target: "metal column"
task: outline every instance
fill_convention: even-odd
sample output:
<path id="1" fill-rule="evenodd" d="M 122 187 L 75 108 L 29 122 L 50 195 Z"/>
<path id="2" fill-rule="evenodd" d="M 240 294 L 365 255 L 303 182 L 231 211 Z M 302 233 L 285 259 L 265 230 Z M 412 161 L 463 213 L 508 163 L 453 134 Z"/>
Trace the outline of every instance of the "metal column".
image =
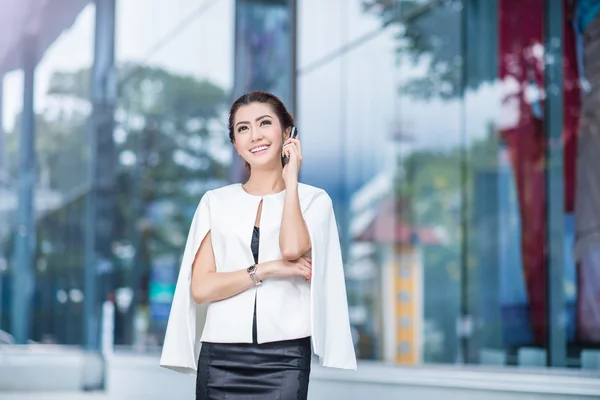
<path id="1" fill-rule="evenodd" d="M 106 292 L 109 288 L 106 276 L 110 276 L 114 264 L 111 249 L 111 242 L 113 230 L 114 200 L 115 145 L 113 140 L 114 112 L 116 97 L 116 75 L 114 65 L 115 0 L 96 0 L 95 41 L 91 88 L 92 113 L 90 123 L 90 151 L 89 178 L 90 189 L 87 198 L 85 228 L 85 318 L 84 322 L 85 344 L 88 349 L 99 350 L 99 335 L 101 302 L 106 298 Z"/>
<path id="2" fill-rule="evenodd" d="M 469 351 L 469 344 L 472 333 L 470 321 L 471 321 L 469 298 L 469 271 L 468 267 L 469 253 L 468 243 L 469 239 L 469 216 L 470 208 L 468 192 L 468 174 L 469 170 L 468 159 L 467 108 L 467 100 L 466 95 L 468 79 L 468 65 L 467 61 L 468 45 L 469 1 L 463 1 L 460 16 L 460 26 L 459 30 L 461 66 L 460 79 L 460 129 L 461 133 L 460 156 L 460 175 L 461 223 L 460 290 L 460 314 L 458 334 L 460 347 L 459 351 L 460 359 L 465 364 L 470 362 Z"/>
<path id="3" fill-rule="evenodd" d="M 26 344 L 30 334 L 31 302 L 34 284 L 35 240 L 34 190 L 35 180 L 35 126 L 34 103 L 34 79 L 36 63 L 35 57 L 36 37 L 27 36 L 22 39 L 23 63 L 23 95 L 22 120 L 19 149 L 18 190 L 18 206 L 17 223 L 15 233 L 15 247 L 13 265 L 13 278 L 11 328 L 15 341 L 19 344 Z"/>
<path id="4" fill-rule="evenodd" d="M 4 77 L 3 74 L 0 78 L 0 173 L 2 173 L 4 166 L 4 160 L 5 148 L 4 144 L 3 111 L 3 81 Z"/>
<path id="5" fill-rule="evenodd" d="M 544 114 L 545 118 L 544 125 L 547 144 L 546 149 L 547 164 L 546 175 L 546 208 L 548 225 L 546 238 L 548 251 L 547 278 L 546 292 L 547 296 L 548 351 L 547 364 L 554 367 L 566 367 L 566 315 L 563 286 L 564 282 L 564 193 L 563 170 L 563 153 L 562 134 L 564 121 L 563 112 L 563 1 L 546 0 L 545 13 L 545 87 L 546 98 Z"/>
<path id="6" fill-rule="evenodd" d="M 3 110 L 3 82 L 4 76 L 0 74 L 0 182 L 2 181 L 2 177 L 4 166 L 4 145 Z M 0 329 L 4 328 L 3 327 L 3 275 L 5 268 L 5 260 L 3 252 L 3 236 L 2 229 L 0 229 Z M 0 221 L 0 223 L 5 224 L 5 221 Z"/>
<path id="7" fill-rule="evenodd" d="M 298 97 L 297 92 L 298 70 L 297 44 L 298 22 L 298 7 L 297 0 L 288 0 L 289 13 L 290 17 L 290 34 L 289 38 L 290 42 L 290 50 L 291 52 L 290 57 L 291 61 L 290 86 L 290 97 L 286 106 L 288 110 L 293 116 L 295 121 L 298 122 Z"/>

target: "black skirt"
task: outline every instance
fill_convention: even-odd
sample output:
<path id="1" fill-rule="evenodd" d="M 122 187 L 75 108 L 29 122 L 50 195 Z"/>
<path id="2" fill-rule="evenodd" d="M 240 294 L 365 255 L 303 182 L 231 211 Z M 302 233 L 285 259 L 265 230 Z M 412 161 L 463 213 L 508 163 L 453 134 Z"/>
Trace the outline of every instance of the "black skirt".
<path id="1" fill-rule="evenodd" d="M 310 338 L 300 339 L 260 344 L 254 343 L 203 343 L 201 349 L 198 365 L 196 388 L 196 400 L 307 400 L 311 360 L 311 349 Z"/>

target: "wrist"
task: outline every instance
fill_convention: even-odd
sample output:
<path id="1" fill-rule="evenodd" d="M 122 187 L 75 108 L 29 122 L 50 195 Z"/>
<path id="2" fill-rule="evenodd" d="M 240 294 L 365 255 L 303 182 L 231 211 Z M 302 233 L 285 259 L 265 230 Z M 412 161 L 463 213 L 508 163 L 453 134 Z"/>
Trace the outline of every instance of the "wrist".
<path id="1" fill-rule="evenodd" d="M 272 271 L 270 267 L 270 263 L 268 262 L 264 262 L 266 263 L 257 263 L 256 266 L 256 274 L 260 280 L 263 280 L 272 276 Z"/>
<path id="2" fill-rule="evenodd" d="M 294 178 L 292 178 L 285 181 L 286 191 L 286 193 L 297 191 L 298 185 L 298 180 Z"/>

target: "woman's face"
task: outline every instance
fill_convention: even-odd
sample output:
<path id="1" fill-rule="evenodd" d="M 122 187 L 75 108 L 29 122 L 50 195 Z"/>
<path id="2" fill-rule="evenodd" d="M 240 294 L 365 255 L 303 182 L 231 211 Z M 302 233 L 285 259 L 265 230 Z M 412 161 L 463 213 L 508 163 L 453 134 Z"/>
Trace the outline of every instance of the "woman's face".
<path id="1" fill-rule="evenodd" d="M 248 105 L 240 107 L 235 115 L 234 122 L 234 146 L 237 152 L 245 161 L 249 163 L 252 169 L 271 168 L 281 165 L 281 155 L 283 140 L 283 135 L 280 122 L 279 120 L 268 104 L 255 102 Z"/>

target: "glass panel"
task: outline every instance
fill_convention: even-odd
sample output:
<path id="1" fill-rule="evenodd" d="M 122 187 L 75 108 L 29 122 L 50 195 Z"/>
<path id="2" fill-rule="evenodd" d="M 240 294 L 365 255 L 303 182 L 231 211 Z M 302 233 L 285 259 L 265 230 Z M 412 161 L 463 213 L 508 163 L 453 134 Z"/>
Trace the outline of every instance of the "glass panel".
<path id="1" fill-rule="evenodd" d="M 473 316 L 480 326 L 472 332 L 469 361 L 490 364 L 518 363 L 518 354 L 532 360 L 531 354 L 545 354 L 544 341 L 536 341 L 533 336 L 534 325 L 543 330 L 539 316 L 545 317 L 543 309 L 545 303 L 532 303 L 531 293 L 542 294 L 546 283 L 542 277 L 546 268 L 545 261 L 536 257 L 545 247 L 545 229 L 539 225 L 545 218 L 543 206 L 546 191 L 540 184 L 544 179 L 543 168 L 530 168 L 529 172 L 537 173 L 535 179 L 516 179 L 524 176 L 516 172 L 521 166 L 514 163 L 519 146 L 518 137 L 543 139 L 544 133 L 532 117 L 532 110 L 519 88 L 521 77 L 514 77 L 510 62 L 523 62 L 526 73 L 524 85 L 531 84 L 531 90 L 539 89 L 542 70 L 535 71 L 531 68 L 543 68 L 543 64 L 532 65 L 532 47 L 543 48 L 542 27 L 543 11 L 538 8 L 527 10 L 513 8 L 512 13 L 504 9 L 502 5 L 493 30 L 487 32 L 488 37 L 479 34 L 469 42 L 468 49 L 482 49 L 485 43 L 494 45 L 483 53 L 492 61 L 485 66 L 475 57 L 467 58 L 467 69 L 474 69 L 469 76 L 465 105 L 466 129 L 468 144 L 469 178 L 471 210 L 469 214 L 469 257 L 473 265 L 467 276 L 469 314 Z M 488 12 L 486 5 L 468 3 L 468 32 L 480 31 Z M 538 225 L 527 225 L 522 218 L 523 209 L 530 216 L 536 215 Z M 525 31 L 521 30 L 516 15 L 536 25 Z M 524 161 L 532 154 L 533 146 L 521 151 L 520 156 Z M 538 275 L 542 279 L 532 279 L 528 288 L 526 278 Z M 536 260 L 533 264 L 524 264 L 523 259 Z M 528 239 L 537 240 L 535 244 L 525 245 Z M 532 276 L 528 269 L 538 271 Z M 522 204 L 523 199 L 529 201 L 528 205 Z"/>
<path id="2" fill-rule="evenodd" d="M 17 180 L 19 133 L 18 129 L 20 116 L 22 108 L 23 90 L 23 74 L 21 70 L 16 70 L 4 75 L 2 81 L 2 102 L 1 117 L 3 135 L 2 162 L 0 166 L 0 330 L 6 331 L 9 329 L 11 288 L 10 281 L 10 258 L 13 251 L 12 247 L 11 234 L 16 223 L 16 213 L 18 204 L 17 191 Z"/>
<path id="3" fill-rule="evenodd" d="M 356 32 L 366 32 L 375 25 L 373 16 L 364 14 L 360 8 L 347 2 L 327 2 L 327 14 L 323 14 L 321 2 L 307 1 L 300 11 L 300 38 L 299 119 L 298 126 L 303 135 L 303 154 L 302 181 L 325 189 L 333 200 L 341 236 L 343 252 L 346 263 L 346 274 L 351 320 L 359 357 L 369 359 L 382 359 L 385 349 L 388 358 L 393 358 L 400 353 L 400 342 L 396 340 L 396 326 L 400 321 L 394 308 L 393 272 L 394 256 L 388 249 L 394 246 L 386 227 L 379 227 L 384 221 L 378 218 L 380 204 L 393 205 L 392 183 L 394 172 L 392 133 L 395 124 L 394 107 L 396 78 L 393 52 L 389 51 L 394 43 L 394 32 L 385 32 L 341 55 L 338 50 L 345 43 L 349 43 Z M 321 21 L 327 15 L 327 20 L 313 28 L 312 20 Z M 380 290 L 383 280 L 390 290 L 384 292 Z M 388 266 L 385 273 L 379 268 L 383 262 Z M 314 59 L 322 60 L 314 65 Z"/>
<path id="4" fill-rule="evenodd" d="M 570 252 L 578 227 L 575 208 L 573 127 L 577 126 L 577 76 L 572 73 L 577 61 L 573 30 L 565 33 L 565 162 L 565 231 L 560 237 L 548 236 L 547 189 L 548 170 L 543 167 L 546 147 L 544 124 L 544 1 L 535 1 L 526 9 L 510 2 L 469 0 L 440 2 L 414 1 L 362 1 L 363 7 L 331 2 L 328 21 L 311 30 L 306 22 L 314 17 L 306 4 L 301 10 L 300 116 L 304 131 L 305 162 L 303 180 L 325 188 L 334 198 L 347 267 L 347 281 L 352 323 L 360 357 L 407 363 L 472 363 L 545 366 L 547 353 L 547 245 L 565 247 L 564 285 L 570 365 L 577 365 L 583 336 L 593 339 L 594 319 L 577 317 L 594 313 L 592 302 L 578 295 L 584 289 L 595 299 L 594 284 L 583 285 L 575 276 L 595 276 L 593 256 Z M 311 35 L 323 24 L 331 30 L 331 35 Z M 374 19 L 386 24 L 372 31 Z M 565 13 L 565 27 L 572 17 Z M 413 320 L 412 328 L 401 321 Z"/>
<path id="5" fill-rule="evenodd" d="M 564 43 L 565 63 L 564 105 L 565 169 L 566 212 L 565 217 L 565 250 L 566 269 L 565 296 L 568 306 L 568 350 L 569 364 L 590 369 L 600 369 L 600 189 L 598 182 L 600 167 L 598 156 L 600 149 L 600 65 L 598 52 L 600 41 L 600 3 L 592 1 L 578 1 L 572 13 L 566 8 L 566 22 L 573 21 L 574 30 L 567 24 Z"/>
<path id="6" fill-rule="evenodd" d="M 115 140 L 118 154 L 117 209 L 112 221 L 117 229 L 113 244 L 118 263 L 114 281 L 116 305 L 115 339 L 117 344 L 133 344 L 137 349 L 162 343 L 185 239 L 199 198 L 209 189 L 227 184 L 232 152 L 227 133 L 227 114 L 233 82 L 234 52 L 234 1 L 200 2 L 193 0 L 182 0 L 166 3 L 160 0 L 117 1 L 117 64 L 120 92 L 116 114 Z"/>
<path id="7" fill-rule="evenodd" d="M 83 310 L 83 287 L 84 261 L 83 246 L 84 196 L 87 189 L 88 154 L 87 124 L 91 109 L 89 98 L 89 76 L 93 62 L 95 11 L 94 5 L 90 4 L 81 11 L 72 26 L 58 37 L 45 52 L 35 71 L 34 105 L 36 116 L 36 187 L 35 194 L 37 233 L 36 238 L 35 284 L 30 339 L 46 343 L 82 344 Z"/>
<path id="8" fill-rule="evenodd" d="M 352 196 L 358 200 L 366 196 L 369 202 L 362 212 L 369 211 L 372 217 L 355 237 L 356 243 L 369 243 L 375 249 L 371 259 L 377 265 L 374 283 L 360 278 L 358 286 L 372 295 L 377 293 L 370 330 L 359 330 L 360 335 L 368 338 L 367 332 L 374 334 L 375 351 L 367 356 L 404 364 L 418 364 L 427 362 L 452 363 L 461 358 L 456 326 L 460 313 L 461 253 L 462 247 L 461 222 L 461 125 L 460 102 L 457 97 L 460 84 L 460 9 L 449 3 L 433 7 L 415 2 L 365 2 L 363 21 L 367 24 L 376 16 L 381 22 L 394 21 L 374 38 L 348 52 L 345 59 L 348 76 L 346 83 L 347 102 L 353 106 L 347 118 L 349 149 L 355 149 L 345 180 Z M 402 15 L 412 16 L 402 24 L 398 18 Z"/>
<path id="9" fill-rule="evenodd" d="M 546 366 L 548 356 L 548 332 L 561 327 L 548 325 L 548 266 L 552 250 L 563 247 L 564 259 L 563 293 L 568 367 L 595 368 L 600 364 L 600 190 L 597 185 L 600 144 L 597 47 L 600 40 L 600 7 L 593 2 L 564 0 L 562 55 L 545 54 L 546 1 L 530 0 L 526 9 L 518 2 L 491 0 L 434 1 L 422 0 L 299 0 L 299 65 L 297 122 L 303 144 L 302 181 L 326 189 L 334 201 L 345 263 L 351 321 L 358 357 L 402 364 L 445 363 Z M 204 3 L 196 0 L 130 0 L 117 2 L 116 63 L 119 90 L 114 137 L 118 153 L 116 209 L 104 218 L 116 227 L 112 245 L 116 263 L 101 262 L 102 291 L 116 302 L 115 342 L 149 348 L 162 342 L 184 240 L 199 197 L 208 189 L 228 184 L 232 153 L 226 131 L 227 112 L 233 90 L 235 54 L 234 0 Z M 82 341 L 83 232 L 89 153 L 86 126 L 90 112 L 89 79 L 93 56 L 94 6 L 89 5 L 45 53 L 36 71 L 37 189 L 38 219 L 36 272 L 32 340 L 76 344 Z M 11 255 L 22 86 L 20 71 L 4 75 L 2 111 L 6 157 L 0 177 L 0 330 L 9 322 L 10 272 L 3 260 Z M 560 143 L 547 140 L 547 127 L 555 117 L 546 115 L 546 94 L 562 88 L 563 125 Z M 564 81 L 546 80 L 544 69 L 562 57 Z M 547 150 L 559 148 L 564 156 L 559 171 L 548 167 Z M 564 197 L 564 212 L 547 208 L 558 197 Z M 564 220 L 564 229 L 549 233 L 549 221 Z M 562 180 L 564 191 L 549 192 L 548 182 Z"/>
<path id="10" fill-rule="evenodd" d="M 301 0 L 297 2 L 299 18 L 298 19 L 298 35 L 300 40 L 298 42 L 298 63 L 301 70 L 318 61 L 326 57 L 339 49 L 342 44 L 341 31 L 341 22 L 340 13 L 343 8 L 342 5 L 349 2 L 342 0 L 333 0 L 325 2 L 318 0 Z"/>
<path id="11" fill-rule="evenodd" d="M 415 333 L 413 340 L 421 345 L 416 362 L 453 363 L 461 360 L 460 342 L 456 332 L 460 315 L 462 247 L 464 238 L 462 232 L 463 194 L 461 190 L 462 174 L 461 148 L 463 144 L 459 92 L 461 81 L 460 59 L 461 55 L 461 11 L 449 2 L 416 14 L 404 23 L 402 39 L 395 44 L 398 54 L 398 102 L 397 111 L 399 127 L 398 146 L 402 149 L 398 159 L 399 167 L 396 189 L 399 205 L 397 209 L 399 224 L 402 230 L 397 251 L 405 258 L 404 263 L 413 263 L 409 278 L 414 288 L 414 298 L 422 301 L 421 310 L 415 303 L 413 312 L 422 322 L 421 334 Z M 415 325 L 414 331 L 418 332 L 419 325 Z"/>

